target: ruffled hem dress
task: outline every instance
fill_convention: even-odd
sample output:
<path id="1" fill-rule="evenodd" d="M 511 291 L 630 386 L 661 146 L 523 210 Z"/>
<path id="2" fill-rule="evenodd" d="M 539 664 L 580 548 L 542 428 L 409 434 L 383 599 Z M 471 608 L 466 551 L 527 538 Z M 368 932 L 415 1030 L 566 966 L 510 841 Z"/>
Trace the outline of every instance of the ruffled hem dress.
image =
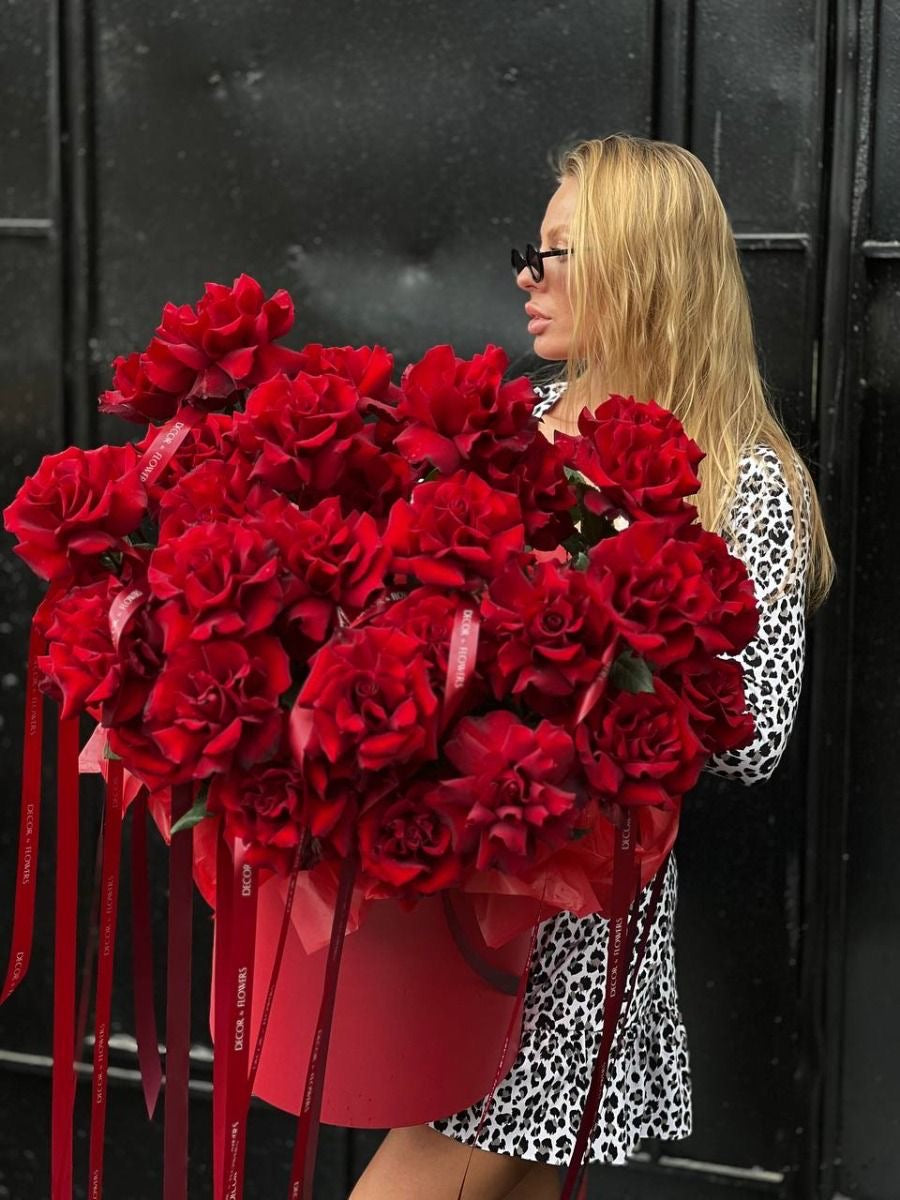
<path id="1" fill-rule="evenodd" d="M 565 911 L 541 925 L 525 996 L 520 1047 L 513 1065 L 497 1087 L 493 1102 L 476 1139 L 484 1102 L 429 1123 L 432 1128 L 467 1145 L 536 1162 L 563 1165 L 569 1163 L 599 1044 L 603 1021 L 608 921 L 599 915 L 580 917 Z M 805 647 L 805 574 L 809 551 L 808 495 L 796 541 L 790 496 L 779 458 L 768 446 L 757 446 L 743 455 L 727 538 L 733 552 L 744 560 L 756 586 L 760 610 L 759 634 L 738 659 L 744 667 L 747 704 L 757 720 L 753 743 L 711 761 L 707 769 L 749 784 L 769 777 L 782 754 L 797 710 Z M 691 1079 L 687 1035 L 679 1003 L 675 966 L 674 935 L 678 877 L 674 853 L 669 859 L 660 900 L 649 932 L 631 1002 L 615 1036 L 599 1112 L 589 1141 L 588 1162 L 623 1164 L 645 1138 L 678 1140 L 692 1133 Z M 540 397 L 534 413 L 541 417 L 558 401 L 565 384 L 535 389 Z M 644 927 L 650 886 L 641 893 L 639 929 Z"/>

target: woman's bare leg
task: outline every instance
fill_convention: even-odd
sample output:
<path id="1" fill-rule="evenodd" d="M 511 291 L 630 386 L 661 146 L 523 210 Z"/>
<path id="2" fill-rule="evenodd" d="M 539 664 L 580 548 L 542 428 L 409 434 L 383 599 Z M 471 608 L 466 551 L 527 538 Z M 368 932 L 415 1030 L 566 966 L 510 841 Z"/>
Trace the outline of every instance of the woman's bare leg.
<path id="1" fill-rule="evenodd" d="M 528 1174 L 506 1195 L 505 1200 L 559 1200 L 562 1184 L 562 1178 L 559 1168 L 538 1163 L 530 1162 Z"/>
<path id="2" fill-rule="evenodd" d="M 389 1131 L 352 1191 L 349 1200 L 456 1200 L 471 1148 L 425 1125 L 393 1129 Z M 547 1177 L 557 1188 L 542 1191 L 521 1193 L 522 1200 L 556 1200 L 558 1189 L 556 1168 L 475 1148 L 473 1152 L 462 1200 L 505 1200 L 508 1195 L 520 1200 L 520 1193 L 512 1190 L 532 1175 Z"/>

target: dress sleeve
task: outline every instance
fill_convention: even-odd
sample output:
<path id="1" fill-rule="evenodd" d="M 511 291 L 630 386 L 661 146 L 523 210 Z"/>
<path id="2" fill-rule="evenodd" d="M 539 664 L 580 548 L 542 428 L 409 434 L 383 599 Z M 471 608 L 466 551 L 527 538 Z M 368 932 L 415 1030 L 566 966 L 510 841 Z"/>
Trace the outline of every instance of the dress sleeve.
<path id="1" fill-rule="evenodd" d="M 810 493 L 806 490 L 795 552 L 795 518 L 785 477 L 778 455 L 770 447 L 757 447 L 741 460 L 736 498 L 731 513 L 731 534 L 725 536 L 733 553 L 743 560 L 756 587 L 760 618 L 757 637 L 735 659 L 743 665 L 746 702 L 756 721 L 755 737 L 747 746 L 712 757 L 705 770 L 721 776 L 735 778 L 748 785 L 770 778 L 786 747 L 797 714 L 805 655 L 805 615 L 806 575 L 810 549 L 809 518 Z"/>

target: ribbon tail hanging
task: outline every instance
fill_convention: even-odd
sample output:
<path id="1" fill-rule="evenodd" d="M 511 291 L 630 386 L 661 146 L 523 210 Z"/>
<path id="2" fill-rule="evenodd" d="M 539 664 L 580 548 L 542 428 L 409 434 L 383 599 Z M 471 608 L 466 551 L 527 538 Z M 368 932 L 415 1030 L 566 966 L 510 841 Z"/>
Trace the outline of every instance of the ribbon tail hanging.
<path id="1" fill-rule="evenodd" d="M 325 1074 L 325 1068 L 336 994 L 338 976 L 353 889 L 358 867 L 358 857 L 352 852 L 343 862 L 333 921 L 321 1003 L 316 1027 L 313 1038 L 306 1081 L 302 1098 L 293 1158 L 288 1200 L 312 1200 L 312 1189 Z"/>
<path id="2" fill-rule="evenodd" d="M 165 1084 L 164 1137 L 164 1200 L 188 1200 L 188 1146 L 191 990 L 192 910 L 193 897 L 192 864 L 193 829 L 187 827 L 172 835 L 170 844 Z M 171 817 L 173 826 L 190 808 L 192 803 L 192 785 L 185 784 L 172 787 Z"/>
<path id="3" fill-rule="evenodd" d="M 73 1115 L 76 1085 L 75 1064 L 75 996 L 79 842 L 78 776 L 79 724 L 77 717 L 58 721 L 58 769 L 54 973 L 53 1062 L 51 1093 L 51 1200 L 72 1200 Z"/>
<path id="4" fill-rule="evenodd" d="M 88 1195 L 91 1200 L 100 1200 L 102 1195 L 104 1138 L 108 1097 L 108 1045 L 110 1024 L 120 867 L 124 779 L 122 760 L 111 760 L 108 765 L 102 839 L 103 845 L 99 895 L 98 928 L 93 1077 L 90 1138 Z"/>

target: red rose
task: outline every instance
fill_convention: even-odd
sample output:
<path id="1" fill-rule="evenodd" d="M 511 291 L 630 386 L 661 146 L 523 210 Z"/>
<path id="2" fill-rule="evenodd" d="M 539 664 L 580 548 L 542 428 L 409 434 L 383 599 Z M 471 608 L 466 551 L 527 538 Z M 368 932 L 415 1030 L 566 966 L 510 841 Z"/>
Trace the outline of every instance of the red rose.
<path id="1" fill-rule="evenodd" d="M 719 536 L 687 529 L 674 538 L 666 522 L 638 522 L 614 537 L 604 539 L 590 550 L 584 585 L 599 606 L 607 606 L 624 638 L 636 651 L 661 667 L 688 657 L 698 644 L 709 652 L 736 651 L 744 645 L 757 625 L 752 588 L 743 565 L 729 554 Z"/>
<path id="2" fill-rule="evenodd" d="M 382 411 L 386 404 L 393 408 L 400 395 L 399 389 L 391 382 L 394 363 L 393 357 L 384 347 L 328 347 L 316 343 L 305 345 L 298 355 L 299 370 L 310 375 L 335 374 L 352 383 L 363 401 L 379 401 L 377 405 L 362 405 L 362 412 L 371 407 L 375 411 Z"/>
<path id="3" fill-rule="evenodd" d="M 578 418 L 579 437 L 557 433 L 555 443 L 561 446 L 570 466 L 579 471 L 602 491 L 588 490 L 583 501 L 589 510 L 599 514 L 620 511 L 635 518 L 683 515 L 690 521 L 694 511 L 682 500 L 701 486 L 695 470 L 705 455 L 685 433 L 679 420 L 652 400 L 642 404 L 631 397 L 613 395 L 592 414 L 585 407 Z"/>
<path id="4" fill-rule="evenodd" d="M 576 689 L 596 678 L 612 636 L 612 623 L 605 608 L 596 609 L 582 583 L 582 574 L 546 560 L 528 573 L 513 563 L 491 583 L 481 603 L 483 636 L 487 645 L 495 648 L 486 670 L 497 698 L 522 694 L 526 705 L 550 717 L 560 714 L 559 698 L 572 696 Z"/>
<path id="5" fill-rule="evenodd" d="M 482 471 L 490 465 L 505 473 L 535 437 L 536 428 L 531 414 L 536 399 L 532 386 L 524 377 L 507 384 L 501 381 L 509 359 L 502 349 L 491 345 L 470 360 L 457 359 L 449 344 L 431 348 L 420 361 L 407 367 L 400 384 L 402 395 L 397 405 L 397 416 L 408 424 L 395 439 L 395 447 L 414 463 L 429 462 L 444 474 L 450 474 L 462 467 Z"/>
<path id="6" fill-rule="evenodd" d="M 755 730 L 754 716 L 747 711 L 743 683 L 743 672 L 740 664 L 732 660 L 696 654 L 686 662 L 676 664 L 665 673 L 665 679 L 680 696 L 688 708 L 693 728 L 705 751 L 711 755 L 745 746 L 753 739 Z"/>
<path id="7" fill-rule="evenodd" d="M 563 453 L 559 446 L 552 444 L 539 432 L 517 463 L 508 478 L 511 490 L 515 490 L 521 505 L 527 542 L 533 547 L 546 551 L 552 551 L 576 531 L 570 512 L 577 502 L 576 494 L 565 474 Z M 491 481 L 500 486 L 500 480 L 492 477 Z"/>
<path id="8" fill-rule="evenodd" d="M 158 673 L 162 660 L 162 634 L 144 605 L 134 615 L 119 640 L 118 650 L 114 649 L 110 628 L 109 615 L 112 603 L 125 589 L 113 575 L 92 584 L 72 590 L 56 602 L 45 631 L 48 642 L 48 654 L 39 658 L 38 665 L 44 677 L 40 686 L 61 703 L 63 720 L 86 710 L 107 726 L 132 719 L 140 713 L 153 679 Z"/>
<path id="9" fill-rule="evenodd" d="M 335 765 L 324 758 L 309 756 L 304 758 L 302 771 L 307 791 L 307 817 L 312 836 L 317 839 L 316 848 L 323 859 L 344 859 L 356 846 L 356 831 L 358 816 L 367 799 L 367 787 L 371 780 L 349 758 L 345 763 Z"/>
<path id="10" fill-rule="evenodd" d="M 207 801 L 207 811 L 224 815 L 226 837 L 232 839 L 240 838 L 249 844 L 246 855 L 249 862 L 284 873 L 291 865 L 307 824 L 305 816 L 305 784 L 301 774 L 292 762 L 273 762 L 260 765 L 249 771 L 235 770 L 226 775 L 215 775 L 211 781 Z"/>
<path id="11" fill-rule="evenodd" d="M 161 489 L 159 501 L 159 536 L 161 540 L 176 538 L 193 525 L 244 517 L 245 513 L 255 511 L 265 503 L 277 497 L 277 493 L 266 484 L 251 480 L 249 463 L 239 454 L 221 462 L 211 457 L 173 483 L 170 487 Z"/>
<path id="12" fill-rule="evenodd" d="M 296 702 L 310 711 L 314 731 L 309 753 L 321 751 L 331 763 L 351 761 L 364 770 L 376 771 L 411 761 L 423 761 L 434 756 L 439 703 L 430 683 L 428 666 L 417 641 L 394 629 L 368 626 L 340 631 L 313 656 L 310 671 Z"/>
<path id="13" fill-rule="evenodd" d="M 28 476 L 10 505 L 4 511 L 4 527 L 20 540 L 14 550 L 38 576 L 48 580 L 86 582 L 106 572 L 100 556 L 128 551 L 127 536 L 139 526 L 146 512 L 147 496 L 136 471 L 137 453 L 133 444 L 106 447 L 85 451 L 73 446 L 43 459 L 34 476 Z"/>
<path id="14" fill-rule="evenodd" d="M 38 668 L 41 673 L 40 688 L 61 704 L 61 719 L 69 719 L 92 707 L 92 694 L 112 669 L 117 657 L 113 648 L 108 618 L 111 598 L 120 588 L 117 578 L 110 576 L 82 587 L 74 588 L 56 601 L 46 629 L 47 655 L 38 657 Z"/>
<path id="15" fill-rule="evenodd" d="M 711 620 L 698 627 L 697 638 L 704 649 L 711 654 L 736 653 L 745 648 L 756 635 L 758 628 L 758 613 L 754 585 L 743 561 L 730 552 L 723 538 L 717 534 L 708 532 L 696 525 L 685 530 L 683 535 L 693 546 L 700 560 L 704 574 L 718 601 Z"/>
<path id="16" fill-rule="evenodd" d="M 280 374 L 260 385 L 248 396 L 244 413 L 236 415 L 239 443 L 248 450 L 255 443 L 257 456 L 251 476 L 283 492 L 298 492 L 312 485 L 321 492 L 333 487 L 341 474 L 342 458 L 352 435 L 361 430 L 363 423 L 358 407 L 358 395 L 354 386 L 335 375 L 310 376 L 301 374 L 291 380 Z"/>
<path id="17" fill-rule="evenodd" d="M 695 785 L 707 756 L 692 728 L 688 708 L 668 685 L 656 677 L 652 693 L 611 692 L 576 728 L 575 742 L 587 779 L 602 802 L 623 805 L 655 805 L 670 809 Z"/>
<path id="18" fill-rule="evenodd" d="M 289 619 L 301 618 L 309 598 L 327 600 L 330 613 L 338 606 L 348 610 L 361 610 L 373 592 L 381 588 L 390 554 L 381 541 L 374 519 L 367 513 L 342 514 L 340 498 L 330 497 L 303 512 L 282 496 L 263 505 L 249 520 L 250 526 L 263 532 L 278 547 L 285 584 L 285 605 Z"/>
<path id="19" fill-rule="evenodd" d="M 379 519 L 386 517 L 397 499 L 408 500 L 416 480 L 413 470 L 405 459 L 371 440 L 373 427 L 370 423 L 350 441 L 341 459 L 340 489 L 342 505 L 345 511 L 364 511 Z"/>
<path id="20" fill-rule="evenodd" d="M 137 351 L 127 356 L 117 356 L 113 363 L 113 388 L 102 393 L 98 405 L 99 412 L 120 416 L 128 420 L 146 424 L 151 421 L 166 421 L 176 414 L 178 403 L 177 397 L 154 387 L 145 374 L 140 362 L 141 356 Z"/>
<path id="21" fill-rule="evenodd" d="M 229 462 L 240 458 L 240 452 L 236 447 L 233 429 L 233 416 L 228 413 L 206 413 L 200 423 L 191 427 L 162 472 L 150 481 L 148 488 L 151 512 L 155 512 L 163 496 L 184 476 L 206 462 Z M 143 455 L 159 432 L 161 426 L 151 426 L 144 437 L 135 444 L 139 455 Z M 252 465 L 249 460 L 245 460 L 247 476 Z"/>
<path id="22" fill-rule="evenodd" d="M 418 894 L 430 894 L 459 883 L 462 879 L 464 860 L 455 848 L 465 820 L 463 809 L 434 803 L 437 796 L 432 780 L 418 780 L 401 789 L 401 795 L 392 794 L 365 809 L 358 821 L 360 864 L 367 883 L 366 894 L 367 898 L 386 897 L 411 898 Z"/>
<path id="23" fill-rule="evenodd" d="M 518 500 L 508 493 L 497 491 L 475 474 L 460 471 L 449 478 L 419 484 L 414 490 L 410 502 L 399 501 L 392 508 L 384 539 L 395 555 L 395 570 L 412 573 L 421 583 L 447 587 L 476 588 L 495 576 L 512 556 L 524 551 L 524 532 Z"/>
<path id="24" fill-rule="evenodd" d="M 373 613 L 369 624 L 398 629 L 418 641 L 421 651 L 432 666 L 434 678 L 441 681 L 446 679 L 448 669 L 449 645 L 459 601 L 457 595 L 432 587 L 417 587 L 404 597 L 389 604 Z"/>
<path id="25" fill-rule="evenodd" d="M 282 608 L 284 596 L 279 559 L 270 540 L 238 519 L 193 525 L 179 536 L 161 543 L 151 555 L 147 577 L 150 590 L 161 602 L 156 616 L 164 635 L 164 648 L 167 653 L 185 639 L 204 640 L 214 637 L 247 637 L 269 630 Z"/>
<path id="26" fill-rule="evenodd" d="M 243 273 L 231 287 L 209 282 L 195 309 L 189 305 L 166 304 L 156 334 L 139 362 L 150 383 L 162 391 L 207 409 L 225 408 L 236 399 L 236 393 L 263 381 L 278 371 L 296 365 L 297 352 L 270 344 L 289 330 L 294 321 L 293 301 L 283 288 L 266 300 L 258 281 Z"/>
<path id="27" fill-rule="evenodd" d="M 110 728 L 110 747 L 124 759 L 127 768 L 153 790 L 161 786 L 180 783 L 238 769 L 248 770 L 269 758 L 277 749 L 284 719 L 278 700 L 291 684 L 289 661 L 277 639 L 263 634 L 240 642 L 229 640 L 185 641 L 173 650 L 150 692 L 140 722 Z"/>
<path id="28" fill-rule="evenodd" d="M 498 709 L 481 718 L 463 717 L 443 748 L 446 755 L 462 776 L 442 783 L 435 803 L 464 810 L 466 817 L 459 847 L 464 851 L 477 848 L 476 869 L 495 867 L 510 872 L 533 865 L 567 842 L 579 812 L 576 794 L 564 787 L 575 756 L 569 733 L 547 720 L 532 730 L 507 711 Z"/>

